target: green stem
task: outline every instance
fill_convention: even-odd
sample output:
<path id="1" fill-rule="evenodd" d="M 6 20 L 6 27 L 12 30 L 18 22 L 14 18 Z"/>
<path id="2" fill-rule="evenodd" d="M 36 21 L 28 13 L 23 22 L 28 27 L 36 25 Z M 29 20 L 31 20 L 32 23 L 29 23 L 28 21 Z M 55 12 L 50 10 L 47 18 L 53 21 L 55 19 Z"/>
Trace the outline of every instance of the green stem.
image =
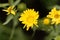
<path id="1" fill-rule="evenodd" d="M 56 26 L 57 25 L 53 24 L 53 29 L 55 33 L 56 31 Z"/>
<path id="2" fill-rule="evenodd" d="M 54 37 L 57 37 L 55 36 L 59 34 L 57 32 L 56 29 L 56 25 L 54 23 L 53 27 L 54 35 L 55 33 Z"/>
<path id="3" fill-rule="evenodd" d="M 13 27 L 11 33 L 9 40 L 12 40 L 14 34 L 15 28 L 16 27 Z"/>
<path id="4" fill-rule="evenodd" d="M 35 30 L 34 30 L 31 38 L 32 40 L 35 34 Z"/>

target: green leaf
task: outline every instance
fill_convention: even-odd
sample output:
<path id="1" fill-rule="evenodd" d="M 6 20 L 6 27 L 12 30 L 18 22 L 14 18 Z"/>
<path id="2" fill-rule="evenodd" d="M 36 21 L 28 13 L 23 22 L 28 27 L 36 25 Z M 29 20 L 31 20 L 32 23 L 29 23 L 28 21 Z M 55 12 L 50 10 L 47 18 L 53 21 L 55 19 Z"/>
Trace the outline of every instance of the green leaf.
<path id="1" fill-rule="evenodd" d="M 10 5 L 12 5 L 16 6 L 21 0 L 16 0 L 14 3 L 14 0 L 8 0 Z"/>
<path id="2" fill-rule="evenodd" d="M 17 28 L 19 29 L 16 29 L 15 34 L 15 38 L 14 36 L 13 40 L 27 40 L 28 38 L 24 33 L 22 29 L 21 28 Z"/>
<path id="3" fill-rule="evenodd" d="M 2 33 L 3 29 L 2 30 L 3 27 L 1 23 L 0 24 L 0 35 Z"/>
<path id="4" fill-rule="evenodd" d="M 60 24 L 56 25 L 56 29 L 55 27 L 56 33 L 58 33 L 59 35 L 60 31 Z"/>
<path id="5" fill-rule="evenodd" d="M 16 0 L 13 5 L 15 6 L 22 0 Z"/>
<path id="6" fill-rule="evenodd" d="M 11 34 L 9 40 L 12 40 L 15 30 L 15 29 L 18 24 L 18 20 L 19 14 L 18 13 L 14 16 L 13 20 L 13 24 Z"/>
<path id="7" fill-rule="evenodd" d="M 2 24 L 4 25 L 8 24 L 13 18 L 13 15 L 11 13 L 9 16 L 8 14 L 6 21 Z"/>
<path id="8" fill-rule="evenodd" d="M 55 38 L 58 34 L 54 31 L 50 31 L 52 32 L 49 32 L 48 36 L 45 37 L 45 40 L 51 40 Z"/>
<path id="9" fill-rule="evenodd" d="M 14 1 L 12 0 L 8 0 L 10 5 L 14 5 L 13 4 Z"/>
<path id="10" fill-rule="evenodd" d="M 12 29 L 6 26 L 3 26 L 1 23 L 0 26 L 0 40 L 9 40 L 9 39 L 11 32 Z M 30 40 L 28 36 L 26 35 L 22 29 L 23 28 L 16 28 L 13 36 L 12 40 Z"/>
<path id="11" fill-rule="evenodd" d="M 5 7 L 9 5 L 8 3 L 0 3 L 0 7 Z"/>
<path id="12" fill-rule="evenodd" d="M 18 24 L 18 19 L 20 15 L 19 14 L 21 13 L 16 13 L 16 14 L 13 18 L 13 24 L 11 34 L 9 40 L 12 40 L 15 30 L 15 29 Z"/>
<path id="13" fill-rule="evenodd" d="M 3 26 L 0 22 L 0 40 L 8 40 L 9 38 L 10 29 L 5 26 Z"/>

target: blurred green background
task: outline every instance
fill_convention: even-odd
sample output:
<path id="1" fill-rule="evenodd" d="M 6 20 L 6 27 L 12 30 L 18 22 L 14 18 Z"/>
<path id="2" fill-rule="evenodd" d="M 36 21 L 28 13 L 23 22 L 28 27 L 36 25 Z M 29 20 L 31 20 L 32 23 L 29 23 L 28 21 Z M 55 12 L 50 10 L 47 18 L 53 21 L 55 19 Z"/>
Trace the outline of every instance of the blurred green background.
<path id="1" fill-rule="evenodd" d="M 27 8 L 29 8 L 33 9 L 33 7 L 36 11 L 40 11 L 39 12 L 40 17 L 38 18 L 44 18 L 54 6 L 55 7 L 58 9 L 60 9 L 60 0 L 21 0 L 16 7 L 17 10 L 18 8 L 18 13 L 20 11 L 21 12 Z M 20 21 L 19 24 L 17 20 L 17 22 L 18 23 L 15 29 L 14 35 L 12 39 L 13 40 L 44 40 L 44 36 L 45 37 L 49 34 L 45 31 L 41 30 L 36 30 L 35 32 L 31 29 L 28 30 L 30 31 L 26 31 L 26 30 L 22 28 L 23 24 L 22 25 Z M 8 0 L 0 0 L 0 40 L 9 40 L 10 35 L 12 28 L 12 26 L 14 22 L 11 21 L 14 21 L 15 20 L 16 21 L 15 19 L 18 18 L 19 15 L 17 13 L 17 17 L 16 15 L 14 19 L 14 20 L 11 20 L 7 25 L 2 25 L 6 20 L 7 16 L 9 18 L 6 14 L 6 12 L 3 12 L 2 9 L 7 8 L 2 6 L 6 6 L 2 4 L 4 3 L 8 3 Z M 35 33 L 33 37 L 30 37 L 34 34 L 32 33 Z M 10 4 L 5 4 L 8 5 Z M 17 0 L 13 0 L 15 1 Z M 8 6 L 7 5 L 7 7 L 8 7 Z M 21 26 L 21 27 L 20 28 L 20 26 Z M 52 38 L 52 40 L 53 40 L 53 39 Z"/>

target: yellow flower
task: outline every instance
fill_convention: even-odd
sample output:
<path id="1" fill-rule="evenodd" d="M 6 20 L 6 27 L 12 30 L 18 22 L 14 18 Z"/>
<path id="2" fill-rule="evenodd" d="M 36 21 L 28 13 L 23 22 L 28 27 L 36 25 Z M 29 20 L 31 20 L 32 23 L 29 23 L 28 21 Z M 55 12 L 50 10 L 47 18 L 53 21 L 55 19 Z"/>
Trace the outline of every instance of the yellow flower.
<path id="1" fill-rule="evenodd" d="M 57 36 L 56 36 L 54 40 L 60 40 L 60 35 L 59 35 Z"/>
<path id="2" fill-rule="evenodd" d="M 39 13 L 33 10 L 35 9 L 27 9 L 29 10 L 25 10 L 20 16 L 21 16 L 19 19 L 19 21 L 22 21 L 22 24 L 25 24 L 23 28 L 27 27 L 26 28 L 28 29 L 25 30 L 29 30 L 30 27 L 33 28 L 33 25 L 37 25 L 35 26 L 38 27 L 37 22 L 38 24 L 38 20 L 37 20 L 39 16 L 38 14 Z"/>
<path id="3" fill-rule="evenodd" d="M 13 10 L 14 6 L 11 6 L 6 9 L 8 10 L 4 10 L 2 11 L 8 12 L 7 15 L 11 14 L 10 13 L 14 15 L 15 15 L 15 11 Z"/>
<path id="4" fill-rule="evenodd" d="M 48 25 L 50 22 L 51 21 L 47 18 L 46 17 L 43 21 L 43 25 L 44 24 Z"/>
<path id="5" fill-rule="evenodd" d="M 47 17 L 52 19 L 52 24 L 59 24 L 60 22 L 60 10 L 56 10 L 56 8 L 54 8 L 50 11 L 52 12 L 49 12 L 49 16 L 48 14 Z"/>

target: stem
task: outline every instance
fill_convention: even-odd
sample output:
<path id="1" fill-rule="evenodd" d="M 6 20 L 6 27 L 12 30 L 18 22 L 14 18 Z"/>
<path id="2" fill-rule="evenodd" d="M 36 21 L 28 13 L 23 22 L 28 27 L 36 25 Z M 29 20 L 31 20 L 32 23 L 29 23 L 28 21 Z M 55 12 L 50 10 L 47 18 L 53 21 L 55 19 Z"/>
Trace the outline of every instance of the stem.
<path id="1" fill-rule="evenodd" d="M 54 32 L 56 32 L 56 25 L 54 23 L 53 26 Z"/>
<path id="2" fill-rule="evenodd" d="M 13 27 L 11 33 L 9 40 L 12 40 L 14 34 L 15 28 L 16 27 Z"/>
<path id="3" fill-rule="evenodd" d="M 56 37 L 56 35 L 58 35 L 56 28 L 56 25 L 54 23 L 53 27 L 54 35 L 55 33 L 54 37 Z"/>
<path id="4" fill-rule="evenodd" d="M 31 38 L 32 40 L 35 34 L 35 30 L 34 30 Z"/>

